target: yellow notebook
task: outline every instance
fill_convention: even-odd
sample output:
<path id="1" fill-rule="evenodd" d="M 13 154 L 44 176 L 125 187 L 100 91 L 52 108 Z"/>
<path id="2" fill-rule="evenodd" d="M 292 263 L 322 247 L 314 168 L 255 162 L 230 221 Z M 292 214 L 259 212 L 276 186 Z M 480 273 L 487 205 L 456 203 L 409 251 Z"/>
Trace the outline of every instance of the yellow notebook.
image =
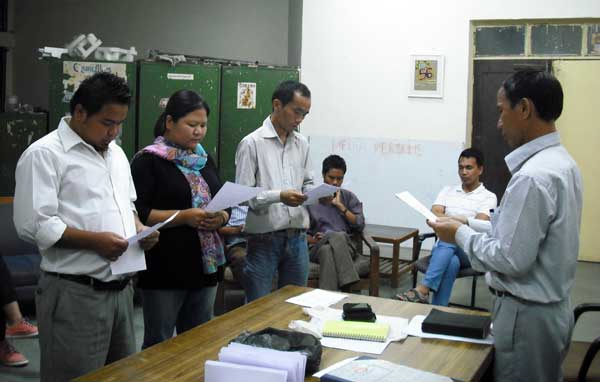
<path id="1" fill-rule="evenodd" d="M 326 337 L 333 337 L 383 342 L 386 341 L 390 328 L 388 324 L 353 321 L 326 321 L 324 324 L 322 334 Z"/>

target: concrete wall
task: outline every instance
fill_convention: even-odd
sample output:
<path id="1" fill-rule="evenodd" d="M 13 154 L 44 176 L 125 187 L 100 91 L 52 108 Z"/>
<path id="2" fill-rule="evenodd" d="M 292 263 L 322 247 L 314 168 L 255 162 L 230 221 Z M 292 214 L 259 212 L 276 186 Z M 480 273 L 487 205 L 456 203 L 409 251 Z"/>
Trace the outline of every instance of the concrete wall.
<path id="1" fill-rule="evenodd" d="M 135 45 L 140 57 L 146 57 L 149 49 L 196 55 L 257 61 L 279 65 L 287 65 L 289 57 L 288 44 L 299 49 L 301 36 L 301 21 L 292 19 L 294 26 L 291 41 L 289 31 L 290 17 L 301 17 L 301 1 L 298 9 L 298 0 L 290 0 L 295 4 L 290 11 L 290 1 L 274 0 L 171 0 L 140 0 L 134 1 L 112 0 L 95 1 L 53 0 L 15 0 L 14 28 L 16 35 L 16 47 L 12 53 L 14 65 L 11 75 L 13 80 L 12 92 L 20 96 L 21 102 L 47 107 L 48 80 L 45 65 L 37 59 L 37 49 L 44 46 L 62 47 L 76 35 L 83 33 L 93 33 L 103 41 L 103 46 L 128 48 Z M 291 57 L 299 65 L 299 51 Z"/>

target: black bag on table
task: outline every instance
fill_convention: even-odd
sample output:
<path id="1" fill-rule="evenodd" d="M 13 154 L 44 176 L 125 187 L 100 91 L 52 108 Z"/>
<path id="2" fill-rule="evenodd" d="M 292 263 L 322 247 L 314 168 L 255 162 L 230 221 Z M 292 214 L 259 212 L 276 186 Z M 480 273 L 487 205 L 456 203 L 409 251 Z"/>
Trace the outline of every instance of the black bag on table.
<path id="1" fill-rule="evenodd" d="M 305 375 L 311 375 L 319 370 L 322 352 L 322 346 L 318 338 L 309 334 L 292 331 L 273 328 L 269 327 L 254 333 L 248 332 L 243 332 L 231 342 L 283 351 L 296 351 L 306 355 L 307 359 Z"/>

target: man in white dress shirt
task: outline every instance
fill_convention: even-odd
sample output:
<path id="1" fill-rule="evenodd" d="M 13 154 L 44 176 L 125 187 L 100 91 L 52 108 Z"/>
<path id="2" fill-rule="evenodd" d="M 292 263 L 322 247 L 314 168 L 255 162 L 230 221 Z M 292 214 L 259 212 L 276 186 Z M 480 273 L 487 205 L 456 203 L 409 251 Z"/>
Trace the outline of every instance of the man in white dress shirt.
<path id="1" fill-rule="evenodd" d="M 72 118 L 62 118 L 57 129 L 34 143 L 23 153 L 17 165 L 14 205 L 14 222 L 20 237 L 37 245 L 42 255 L 41 276 L 36 293 L 36 307 L 39 330 L 41 357 L 41 382 L 65 382 L 136 352 L 133 322 L 133 289 L 129 275 L 111 275 L 110 262 L 117 260 L 128 248 L 127 238 L 145 228 L 138 219 L 133 202 L 136 196 L 128 161 L 122 149 L 114 142 L 127 115 L 130 98 L 129 88 L 123 79 L 108 73 L 99 73 L 83 81 L 73 96 L 70 105 Z M 159 234 L 155 233 L 139 243 L 143 249 L 149 249 L 157 242 Z"/>
<path id="2" fill-rule="evenodd" d="M 551 73 L 528 70 L 515 73 L 504 82 L 497 93 L 497 105 L 499 112 L 498 128 L 513 151 L 505 159 L 512 176 L 498 209 L 492 214 L 491 223 L 483 224 L 469 219 L 468 225 L 445 219 L 430 224 L 442 240 L 457 243 L 468 256 L 474 269 L 486 272 L 486 280 L 494 297 L 492 314 L 495 352 L 494 380 L 498 382 L 540 381 L 555 382 L 562 381 L 562 364 L 570 342 L 574 320 L 569 298 L 574 279 L 579 247 L 579 234 L 582 206 L 582 179 L 576 163 L 561 144 L 554 122 L 561 115 L 563 104 L 563 91 L 557 79 Z"/>
<path id="3" fill-rule="evenodd" d="M 484 157 L 480 150 L 473 148 L 468 148 L 461 152 L 458 161 L 458 173 L 462 184 L 444 187 L 437 197 L 430 210 L 438 217 L 452 217 L 463 220 L 471 218 L 489 221 L 490 211 L 497 206 L 497 198 L 495 194 L 486 189 L 479 180 L 484 168 Z M 435 292 L 431 301 L 433 305 L 448 306 L 454 282 L 460 270 L 471 266 L 466 254 L 455 244 L 438 240 L 432 250 L 432 254 L 428 268 L 422 283 L 411 289 L 397 296 L 399 300 L 413 302 L 428 303 L 430 291 Z"/>

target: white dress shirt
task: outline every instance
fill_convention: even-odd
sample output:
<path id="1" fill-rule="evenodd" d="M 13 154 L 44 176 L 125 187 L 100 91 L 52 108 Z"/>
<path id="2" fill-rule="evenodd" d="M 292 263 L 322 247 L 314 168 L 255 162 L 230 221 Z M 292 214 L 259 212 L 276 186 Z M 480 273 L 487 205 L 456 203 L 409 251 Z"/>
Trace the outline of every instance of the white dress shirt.
<path id="1" fill-rule="evenodd" d="M 583 186 L 580 173 L 574 161 L 560 142 L 558 133 L 551 133 L 538 138 L 514 150 L 505 159 L 512 176 L 500 205 L 491 217 L 491 231 L 486 232 L 486 226 L 476 227 L 481 233 L 465 225 L 461 226 L 455 236 L 457 243 L 468 255 L 473 268 L 480 271 L 487 271 L 486 282 L 495 289 L 508 292 L 523 299 L 541 303 L 559 302 L 568 298 L 573 283 L 579 248 L 579 233 L 581 218 Z"/>
<path id="2" fill-rule="evenodd" d="M 61 121 L 57 129 L 32 144 L 22 155 L 18 162 L 16 170 L 16 185 L 14 203 L 14 223 L 21 239 L 37 244 L 42 255 L 41 270 L 51 272 L 88 275 L 104 282 L 122 278 L 111 274 L 109 261 L 92 250 L 63 248 L 54 245 L 62 236 L 67 227 L 94 232 L 111 231 L 126 238 L 136 234 L 134 215 L 136 194 L 131 175 L 128 161 L 122 149 L 113 140 L 104 154 L 99 153 L 69 127 L 70 119 L 65 117 Z"/>
<path id="3" fill-rule="evenodd" d="M 309 147 L 307 139 L 298 133 L 292 132 L 288 135 L 285 144 L 282 143 L 269 117 L 265 119 L 262 126 L 247 136 L 239 143 L 236 153 L 236 182 L 240 184 L 255 187 L 263 187 L 265 191 L 260 192 L 257 197 L 249 201 L 249 207 L 244 232 L 251 233 L 265 233 L 289 228 L 308 229 L 309 225 L 309 215 L 303 206 L 291 207 L 280 203 L 280 194 L 282 190 L 293 189 L 305 193 L 313 184 L 313 172 L 309 157 Z"/>

